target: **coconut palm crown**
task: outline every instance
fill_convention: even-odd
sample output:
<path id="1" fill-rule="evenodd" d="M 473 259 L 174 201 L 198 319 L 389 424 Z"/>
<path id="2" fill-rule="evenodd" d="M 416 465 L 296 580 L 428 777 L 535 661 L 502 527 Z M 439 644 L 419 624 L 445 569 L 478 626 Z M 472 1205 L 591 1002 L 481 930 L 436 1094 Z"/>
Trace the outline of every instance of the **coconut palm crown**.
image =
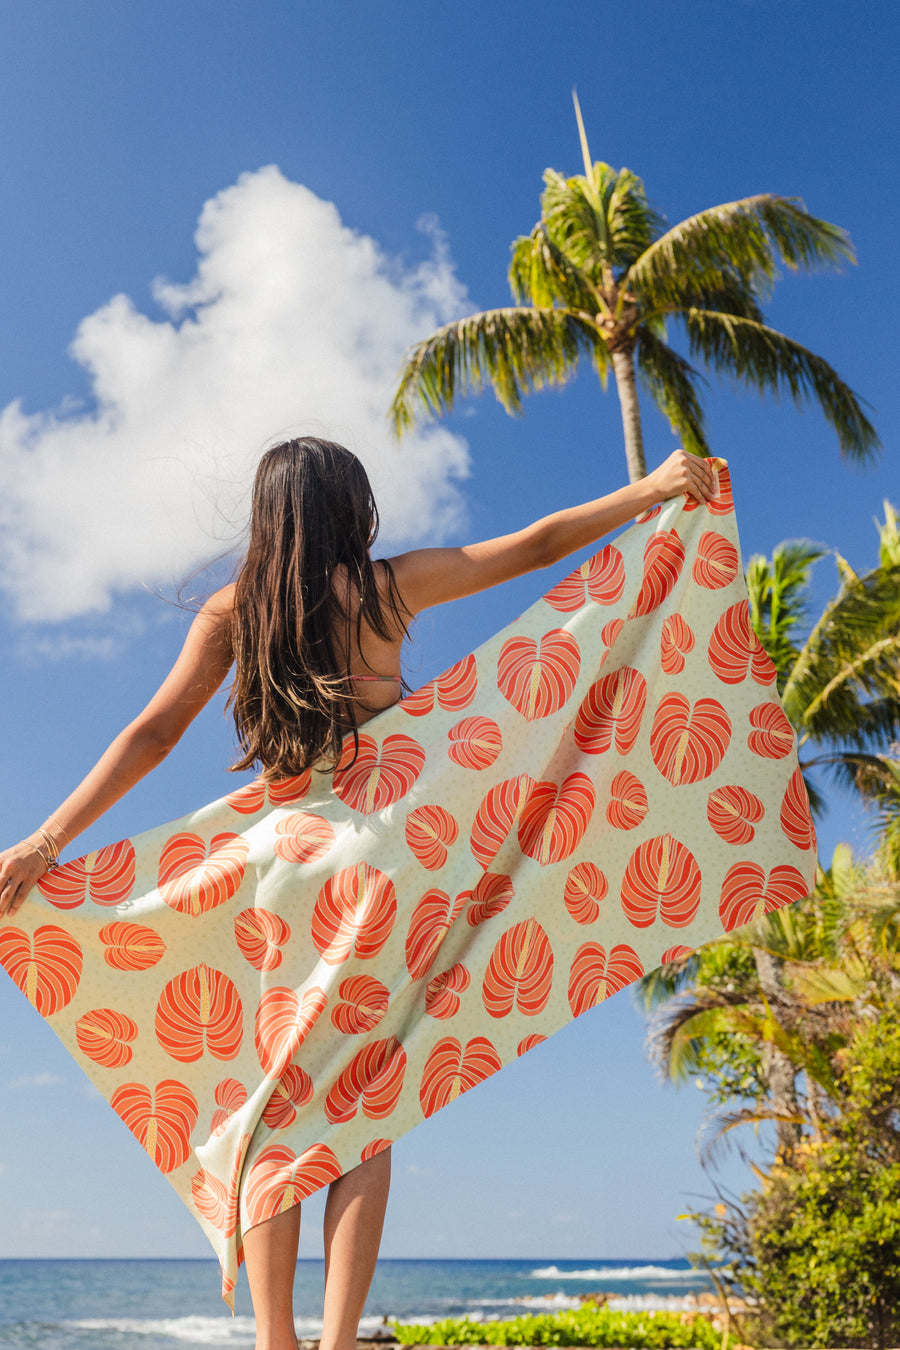
<path id="1" fill-rule="evenodd" d="M 529 235 L 514 241 L 509 277 L 515 305 L 473 315 L 446 325 L 408 351 L 390 414 L 397 434 L 451 409 L 458 393 L 477 392 L 489 383 L 507 412 L 521 412 L 523 394 L 570 379 L 582 357 L 589 357 L 604 387 L 612 367 L 621 406 L 629 476 L 633 482 L 646 472 L 635 372 L 688 451 L 709 454 L 700 391 L 703 378 L 696 366 L 666 343 L 666 325 L 671 318 L 683 324 L 691 358 L 758 391 L 790 394 L 795 402 L 815 400 L 837 433 L 842 453 L 855 460 L 868 460 L 881 444 L 856 395 L 824 359 L 766 324 L 759 304 L 771 292 L 779 261 L 792 270 L 838 266 L 855 255 L 846 232 L 807 213 L 801 199 L 765 193 L 709 208 L 672 227 L 649 204 L 642 180 L 629 170 L 591 161 L 577 97 L 575 103 L 585 172 L 568 178 L 550 168 L 545 172 L 541 217 Z"/>

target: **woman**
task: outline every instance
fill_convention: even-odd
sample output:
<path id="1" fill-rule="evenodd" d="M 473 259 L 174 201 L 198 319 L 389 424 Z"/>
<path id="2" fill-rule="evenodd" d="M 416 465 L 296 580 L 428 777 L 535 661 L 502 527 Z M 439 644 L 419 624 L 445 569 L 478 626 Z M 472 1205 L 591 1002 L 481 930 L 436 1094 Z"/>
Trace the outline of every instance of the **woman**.
<path id="1" fill-rule="evenodd" d="M 235 769 L 261 765 L 266 779 L 280 780 L 313 767 L 334 768 L 347 735 L 401 698 L 400 652 L 411 620 L 426 608 L 472 594 L 529 571 L 551 565 L 668 498 L 685 492 L 702 502 L 714 493 L 714 474 L 707 462 L 678 450 L 646 478 L 600 499 L 550 515 L 513 534 L 464 547 L 421 549 L 373 563 L 369 551 L 377 534 L 377 513 L 364 468 L 350 452 L 330 442 L 303 437 L 274 447 L 261 459 L 254 486 L 249 549 L 236 581 L 211 596 L 195 618 L 177 661 L 150 703 L 110 746 L 86 778 L 32 835 L 0 854 L 0 917 L 14 917 L 39 879 L 67 845 L 165 757 L 235 665 L 231 702 L 242 752 Z M 326 1280 L 322 1350 L 351 1350 L 375 1265 L 389 1184 L 389 1148 L 331 1183 L 324 1221 Z M 257 1350 L 295 1347 L 291 1295 L 299 1239 L 300 1206 L 296 1206 L 243 1232 L 243 1248 L 257 1323 Z"/>

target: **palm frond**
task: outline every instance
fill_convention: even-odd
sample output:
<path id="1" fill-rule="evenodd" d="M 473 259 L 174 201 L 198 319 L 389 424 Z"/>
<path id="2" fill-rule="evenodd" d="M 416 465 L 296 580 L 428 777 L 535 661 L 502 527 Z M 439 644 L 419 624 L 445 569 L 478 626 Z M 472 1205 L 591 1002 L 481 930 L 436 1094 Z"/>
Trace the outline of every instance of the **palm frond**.
<path id="1" fill-rule="evenodd" d="M 778 1112 L 765 1104 L 713 1114 L 704 1121 L 697 1143 L 698 1156 L 704 1167 L 713 1167 L 718 1165 L 729 1144 L 734 1142 L 731 1136 L 733 1131 L 744 1125 L 753 1125 L 755 1129 L 760 1125 L 783 1122 L 807 1127 L 810 1123 L 807 1113 L 799 1111 L 795 1113 Z"/>
<path id="2" fill-rule="evenodd" d="M 857 762 L 854 775 L 855 785 L 864 798 L 875 805 L 877 812 L 877 828 L 879 853 L 886 871 L 892 879 L 900 881 L 900 759 L 887 755 L 856 757 Z"/>
<path id="3" fill-rule="evenodd" d="M 644 322 L 658 315 L 663 318 L 682 314 L 686 309 L 695 308 L 727 313 L 762 323 L 765 321 L 757 297 L 749 284 L 723 262 L 717 272 L 708 266 L 681 273 L 670 288 L 662 293 L 644 285 L 638 276 L 633 285 L 630 272 L 622 283 L 641 305 Z"/>
<path id="4" fill-rule="evenodd" d="M 538 222 L 529 235 L 517 238 L 511 247 L 509 282 L 516 304 L 527 304 L 540 308 L 551 308 L 558 306 L 592 315 L 608 308 L 604 298 L 591 283 L 589 278 L 551 239 L 543 222 Z"/>
<path id="5" fill-rule="evenodd" d="M 615 269 L 627 268 L 650 244 L 664 221 L 648 203 L 642 180 L 628 169 L 615 170 L 607 164 L 597 162 L 592 165 L 590 177 L 579 175 L 568 178 L 549 168 L 544 175 L 545 187 L 541 198 L 542 218 L 554 242 L 598 284 L 613 279 Z"/>
<path id="6" fill-rule="evenodd" d="M 879 531 L 880 541 L 879 560 L 882 568 L 900 566 L 900 517 L 890 501 L 885 499 L 883 503 L 885 515 L 885 520 L 883 524 L 876 520 L 876 525 Z"/>
<path id="7" fill-rule="evenodd" d="M 541 196 L 541 219 L 553 243 L 570 258 L 575 265 L 587 273 L 595 284 L 602 284 L 604 269 L 612 267 L 612 248 L 605 205 L 608 185 L 600 175 L 588 185 L 584 177 L 567 178 L 556 170 L 548 169 L 544 174 L 545 186 Z"/>
<path id="8" fill-rule="evenodd" d="M 752 626 L 777 670 L 780 690 L 789 676 L 799 654 L 799 645 L 795 640 L 796 630 L 806 621 L 808 592 L 812 567 L 828 552 L 825 548 L 804 540 L 783 541 L 773 551 L 771 560 L 760 555 L 751 555 L 746 574 Z"/>
<path id="9" fill-rule="evenodd" d="M 703 378 L 689 363 L 643 325 L 639 331 L 637 351 L 637 365 L 647 390 L 689 452 L 705 457 L 710 453 L 705 433 L 703 410 L 699 400 L 696 385 Z"/>
<path id="10" fill-rule="evenodd" d="M 523 394 L 551 385 L 563 384 L 572 375 L 581 355 L 591 353 L 602 339 L 587 321 L 564 310 L 511 307 L 484 312 L 447 325 L 408 351 L 390 413 L 396 433 L 400 436 L 418 421 L 428 420 L 452 409 L 457 395 L 478 392 L 489 383 L 503 406 L 509 413 L 521 412 Z"/>
<path id="11" fill-rule="evenodd" d="M 779 332 L 756 321 L 717 311 L 691 308 L 682 315 L 688 334 L 692 355 L 701 357 L 715 369 L 736 378 L 757 391 L 788 392 L 796 403 L 815 399 L 837 434 L 843 454 L 862 462 L 872 458 L 881 445 L 875 429 L 864 413 L 859 399 L 824 359 Z"/>
<path id="12" fill-rule="evenodd" d="M 762 194 L 706 209 L 670 228 L 630 267 L 626 284 L 643 295 L 669 304 L 703 284 L 704 276 L 714 288 L 719 277 L 739 278 L 757 296 L 766 294 L 775 278 L 779 259 L 791 268 L 838 265 L 855 257 L 848 235 L 838 227 L 809 215 L 799 198 L 787 198 L 772 194 Z"/>
<path id="13" fill-rule="evenodd" d="M 786 712 L 803 739 L 819 743 L 844 740 L 842 752 L 882 751 L 900 732 L 900 565 L 890 565 L 859 576 L 847 568 L 843 572 L 840 593 L 829 602 L 807 638 L 781 691 Z"/>

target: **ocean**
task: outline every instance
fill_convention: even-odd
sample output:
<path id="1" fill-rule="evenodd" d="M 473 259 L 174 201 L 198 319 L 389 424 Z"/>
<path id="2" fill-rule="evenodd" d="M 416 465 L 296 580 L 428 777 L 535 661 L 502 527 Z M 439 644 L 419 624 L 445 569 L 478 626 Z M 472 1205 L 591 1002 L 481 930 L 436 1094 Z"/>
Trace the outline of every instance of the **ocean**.
<path id="1" fill-rule="evenodd" d="M 219 1269 L 215 1260 L 0 1260 L 0 1347 L 39 1347 L 44 1350 L 169 1350 L 184 1346 L 253 1347 L 253 1319 L 245 1277 L 240 1280 L 234 1319 L 219 1299 Z M 577 1306 L 579 1296 L 602 1289 L 615 1297 L 614 1307 L 659 1307 L 711 1288 L 706 1277 L 682 1260 L 547 1260 L 380 1260 L 359 1333 L 366 1336 L 382 1330 L 387 1317 L 406 1322 L 429 1322 L 451 1315 L 486 1320 Z M 300 1260 L 295 1285 L 296 1329 L 300 1337 L 317 1337 L 321 1329 L 323 1261 Z"/>

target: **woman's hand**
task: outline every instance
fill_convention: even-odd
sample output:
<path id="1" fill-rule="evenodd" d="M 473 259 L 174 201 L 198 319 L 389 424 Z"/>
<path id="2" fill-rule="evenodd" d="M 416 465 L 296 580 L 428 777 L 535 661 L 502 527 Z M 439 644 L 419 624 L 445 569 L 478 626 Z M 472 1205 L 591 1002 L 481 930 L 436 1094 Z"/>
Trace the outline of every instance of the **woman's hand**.
<path id="1" fill-rule="evenodd" d="M 714 471 L 707 460 L 678 449 L 657 468 L 647 475 L 647 481 L 659 495 L 659 500 L 663 501 L 683 493 L 688 493 L 699 501 L 707 500 L 714 495 L 715 485 Z"/>
<path id="2" fill-rule="evenodd" d="M 14 916 L 24 903 L 29 893 L 39 879 L 48 869 L 42 857 L 29 843 L 23 841 L 0 853 L 0 920 Z"/>

